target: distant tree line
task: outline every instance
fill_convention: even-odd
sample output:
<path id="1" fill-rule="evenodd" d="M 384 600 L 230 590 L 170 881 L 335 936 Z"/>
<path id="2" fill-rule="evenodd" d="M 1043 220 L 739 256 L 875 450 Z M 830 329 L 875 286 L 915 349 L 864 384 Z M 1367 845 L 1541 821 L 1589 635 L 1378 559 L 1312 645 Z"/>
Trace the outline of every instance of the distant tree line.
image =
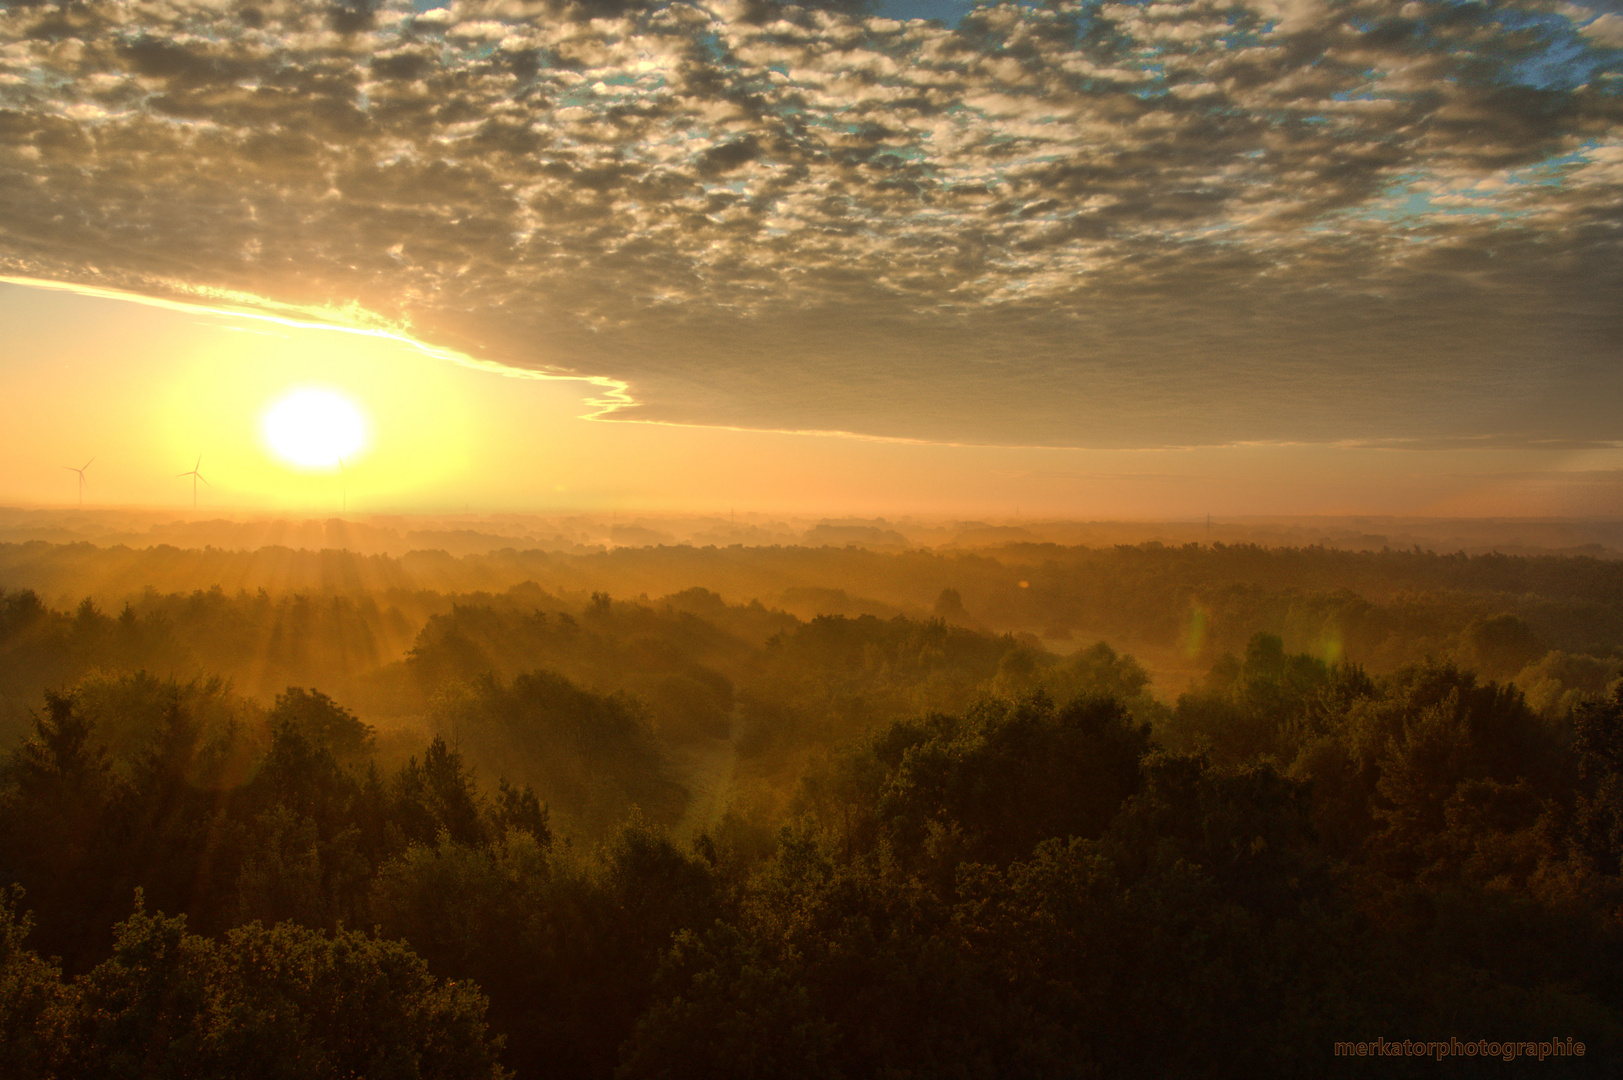
<path id="1" fill-rule="evenodd" d="M 236 596 L 367 597 L 404 618 L 404 625 L 368 624 L 382 656 L 394 660 L 428 615 L 448 610 L 450 594 L 500 593 L 528 582 L 580 605 L 591 592 L 660 597 L 700 584 L 735 604 L 755 599 L 807 619 L 813 614 L 940 616 L 971 628 L 1052 634 L 1054 641 L 1107 639 L 1121 647 L 1179 649 L 1203 664 L 1240 649 L 1257 630 L 1277 634 L 1294 650 L 1349 657 L 1380 673 L 1455 649 L 1466 623 L 1507 613 L 1523 621 L 1547 648 L 1608 658 L 1623 647 L 1623 561 L 1589 557 L 1442 554 L 1418 550 L 1356 551 L 1226 544 L 1137 545 L 1096 548 L 1021 543 L 975 552 L 877 552 L 855 547 L 643 547 L 587 554 L 513 550 L 457 557 L 439 551 L 414 552 L 398 558 L 273 547 L 249 551 L 104 548 L 38 543 L 0 545 L 0 588 L 32 590 L 56 604 L 90 595 L 111 612 L 146 593 L 189 595 L 214 588 Z M 951 612 L 935 608 L 944 589 L 958 597 Z M 213 656 L 201 658 L 210 671 L 222 670 Z"/>

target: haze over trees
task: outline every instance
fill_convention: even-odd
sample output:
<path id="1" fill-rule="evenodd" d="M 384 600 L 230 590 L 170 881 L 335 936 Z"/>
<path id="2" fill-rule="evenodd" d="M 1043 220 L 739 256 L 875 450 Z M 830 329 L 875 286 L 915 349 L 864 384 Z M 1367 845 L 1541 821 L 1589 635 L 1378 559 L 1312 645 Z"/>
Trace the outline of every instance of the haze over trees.
<path id="1" fill-rule="evenodd" d="M 1318 1078 L 1375 1044 L 1384 1071 L 1620 1073 L 1623 1006 L 1623 0 L 0 0 L 0 400 L 0 592 L 0 1080 L 780 1080 Z"/>
<path id="2" fill-rule="evenodd" d="M 0 794 L 0 1071 L 9 1076 L 835 1076 L 1322 1075 L 1337 1041 L 1383 1038 L 1582 1040 L 1588 1052 L 1561 1065 L 1602 1076 L 1623 1046 L 1623 693 L 1617 564 L 1595 560 L 1151 546 L 946 556 L 839 549 L 651 549 L 582 557 L 529 554 L 368 562 L 394 582 L 367 588 L 352 556 L 324 555 L 350 587 L 220 589 L 219 569 L 253 567 L 253 554 L 0 548 L 0 705 L 8 725 Z M 48 601 L 78 569 L 93 582 L 134 559 L 187 590 Z"/>

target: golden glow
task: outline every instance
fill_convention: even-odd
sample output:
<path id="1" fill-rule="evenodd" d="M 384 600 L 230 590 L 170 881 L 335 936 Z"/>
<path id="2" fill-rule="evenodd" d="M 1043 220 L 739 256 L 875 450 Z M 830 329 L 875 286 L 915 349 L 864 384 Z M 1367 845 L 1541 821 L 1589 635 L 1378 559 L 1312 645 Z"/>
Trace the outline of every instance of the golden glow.
<path id="1" fill-rule="evenodd" d="M 309 514 L 523 510 L 761 511 L 866 516 L 914 513 L 1004 517 L 1020 506 L 1025 514 L 1097 520 L 1283 514 L 1329 514 L 1610 516 L 1623 510 L 1623 448 L 1395 450 L 1351 445 L 1254 445 L 1154 450 L 1077 450 L 975 447 L 640 423 L 584 422 L 581 414 L 629 416 L 630 388 L 541 372 L 508 377 L 489 365 L 396 336 L 109 296 L 0 284 L 0 401 L 25 402 L 0 425 L 0 505 L 78 506 L 78 479 L 61 467 L 96 458 L 83 498 L 86 509 L 144 505 L 192 513 L 192 481 L 178 477 L 203 455 L 197 514 L 220 516 L 246 511 Z M 343 467 L 290 468 L 267 444 L 263 428 L 268 405 L 300 387 L 322 387 L 364 407 L 365 445 Z"/>
<path id="2" fill-rule="evenodd" d="M 329 469 L 352 457 L 365 446 L 367 438 L 367 425 L 359 409 L 342 394 L 322 387 L 302 387 L 289 392 L 271 405 L 262 419 L 262 432 L 269 449 L 286 462 L 305 469 Z"/>
<path id="3" fill-rule="evenodd" d="M 487 434 L 474 419 L 482 413 L 485 383 L 510 388 L 514 383 L 447 362 L 399 340 L 288 326 L 259 327 L 224 321 L 213 325 L 176 327 L 189 340 L 166 354 L 163 374 L 146 369 L 156 388 L 144 426 L 163 435 L 168 456 L 207 453 L 215 506 L 265 506 L 317 512 L 395 508 L 456 482 L 486 452 Z"/>

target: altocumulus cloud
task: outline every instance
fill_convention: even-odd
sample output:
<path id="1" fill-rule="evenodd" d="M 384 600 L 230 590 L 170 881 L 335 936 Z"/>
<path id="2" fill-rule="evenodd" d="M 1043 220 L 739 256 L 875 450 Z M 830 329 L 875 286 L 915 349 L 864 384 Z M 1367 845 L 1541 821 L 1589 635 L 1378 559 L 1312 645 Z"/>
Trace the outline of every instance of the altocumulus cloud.
<path id="1" fill-rule="evenodd" d="M 1273 0 L 979 5 L 951 26 L 843 6 L 471 0 L 423 11 L 408 3 L 197 0 L 10 1 L 0 13 L 0 273 L 180 297 L 241 293 L 286 306 L 353 307 L 434 343 L 517 368 L 576 371 L 626 380 L 637 403 L 614 417 L 994 443 L 1142 446 L 1289 440 L 1441 445 L 1597 444 L 1623 438 L 1623 17 L 1608 3 Z"/>

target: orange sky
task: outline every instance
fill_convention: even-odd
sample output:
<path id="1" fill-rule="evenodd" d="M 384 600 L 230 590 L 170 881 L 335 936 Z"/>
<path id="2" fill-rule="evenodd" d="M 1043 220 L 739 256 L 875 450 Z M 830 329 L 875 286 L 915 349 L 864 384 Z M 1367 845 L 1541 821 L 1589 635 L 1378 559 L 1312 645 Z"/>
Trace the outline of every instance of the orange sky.
<path id="1" fill-rule="evenodd" d="M 102 298 L 0 287 L 0 372 L 10 409 L 0 499 L 32 504 L 74 499 L 74 467 L 93 457 L 91 500 L 190 508 L 189 470 L 201 453 L 207 505 L 219 510 L 667 509 L 1158 518 L 1212 514 L 1607 515 L 1623 514 L 1623 236 L 1623 21 L 1586 4 L 1375 1 L 1359 20 L 1320 2 L 981 4 L 944 0 L 825 6 L 651 3 L 621 17 L 564 18 L 546 4 L 381 0 L 350 20 L 325 0 L 258 5 L 78 0 L 71 38 L 27 3 L 0 9 L 0 278 L 100 290 Z M 263 412 L 299 387 L 346 394 L 365 415 L 371 443 L 312 473 L 265 454 Z M 117 302 L 113 290 L 410 329 L 419 342 Z"/>
<path id="2" fill-rule="evenodd" d="M 63 467 L 91 459 L 86 506 L 191 506 L 191 481 L 179 476 L 202 454 L 200 512 L 336 513 L 345 501 L 350 512 L 492 510 L 759 510 L 806 513 L 1043 514 L 1092 519 L 1343 513 L 1468 516 L 1612 516 L 1623 512 L 1623 450 L 1380 449 L 1303 444 L 1140 450 L 1088 450 L 951 445 L 586 419 L 605 390 L 583 381 L 520 378 L 467 366 L 398 340 L 20 285 L 0 285 L 0 324 L 5 327 L 0 397 L 13 404 L 0 436 L 0 501 L 14 505 L 73 505 L 77 479 Z M 298 387 L 326 387 L 352 400 L 366 417 L 370 444 L 347 462 L 342 482 L 336 469 L 300 470 L 279 459 L 264 442 L 260 420 L 273 401 Z"/>

